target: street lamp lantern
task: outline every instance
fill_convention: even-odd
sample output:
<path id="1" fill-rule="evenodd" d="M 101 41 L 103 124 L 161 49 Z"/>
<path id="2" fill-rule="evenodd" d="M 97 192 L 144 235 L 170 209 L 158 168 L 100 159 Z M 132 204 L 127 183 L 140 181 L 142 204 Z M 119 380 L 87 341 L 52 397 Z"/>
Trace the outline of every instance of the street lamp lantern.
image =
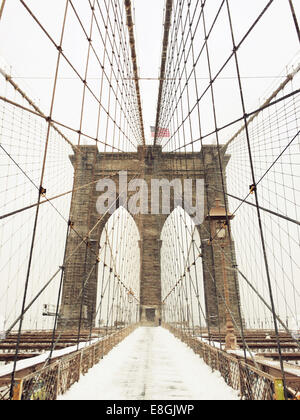
<path id="1" fill-rule="evenodd" d="M 227 272 L 225 262 L 225 247 L 229 245 L 229 240 L 228 221 L 231 221 L 235 217 L 232 213 L 227 213 L 225 207 L 221 205 L 221 200 L 216 198 L 215 207 L 211 208 L 209 215 L 205 218 L 210 222 L 211 232 L 211 236 L 216 243 L 218 245 L 222 248 L 221 257 L 222 271 L 223 277 L 225 305 L 226 327 L 225 350 L 235 350 L 239 348 L 237 344 L 237 339 L 235 334 L 234 327 L 231 315 L 231 304 L 229 295 L 229 291 L 227 279 Z"/>
<path id="2" fill-rule="evenodd" d="M 221 200 L 216 198 L 215 205 L 210 211 L 209 214 L 206 218 L 206 220 L 210 220 L 212 237 L 217 239 L 224 240 L 228 238 L 228 233 L 227 224 L 228 220 L 232 220 L 235 216 L 230 213 L 226 213 L 225 206 L 221 206 Z"/>

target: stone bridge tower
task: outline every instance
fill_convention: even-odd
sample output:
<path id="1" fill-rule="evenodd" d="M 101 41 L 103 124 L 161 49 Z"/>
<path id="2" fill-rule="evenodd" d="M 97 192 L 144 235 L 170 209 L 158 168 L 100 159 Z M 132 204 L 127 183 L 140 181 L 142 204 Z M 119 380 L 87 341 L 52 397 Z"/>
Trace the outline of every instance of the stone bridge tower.
<path id="1" fill-rule="evenodd" d="M 98 274 L 97 266 L 93 271 L 84 293 L 82 310 L 80 295 L 84 279 L 95 264 L 95 253 L 98 253 L 101 234 L 111 214 L 103 216 L 97 212 L 96 205 L 100 193 L 96 191 L 96 180 L 106 178 L 112 179 L 117 184 L 117 197 L 123 190 L 119 192 L 119 173 L 126 170 L 128 179 L 144 179 L 149 187 L 148 202 L 149 214 L 132 215 L 138 227 L 140 235 L 140 320 L 145 325 L 157 325 L 161 316 L 161 263 L 160 259 L 161 249 L 161 233 L 168 214 L 151 214 L 150 188 L 152 179 L 169 180 L 180 179 L 183 184 L 185 179 L 204 179 L 208 185 L 207 192 L 203 197 L 205 217 L 214 205 L 218 195 L 224 205 L 223 195 L 215 191 L 222 191 L 222 182 L 216 145 L 204 146 L 201 153 L 163 153 L 161 146 L 140 146 L 136 152 L 128 153 L 100 153 L 96 146 L 80 146 L 71 157 L 75 172 L 74 181 L 74 190 L 71 203 L 70 220 L 74 225 L 78 234 L 71 230 L 68 239 L 65 264 L 64 280 L 60 313 L 59 328 L 77 328 L 81 314 L 83 328 L 93 325 L 96 305 Z M 219 252 L 210 242 L 209 223 L 204 217 L 203 224 L 198 226 L 201 241 L 203 264 L 203 276 L 207 317 L 210 318 L 210 325 L 217 327 L 218 319 L 224 326 L 226 307 L 217 290 L 224 290 L 222 280 L 223 276 Z M 234 271 L 228 269 L 227 278 L 232 310 L 236 319 L 239 319 L 239 292 Z M 80 246 L 82 239 L 96 225 L 88 239 L 90 247 L 94 249 L 94 253 L 88 252 L 84 244 Z M 228 245 L 225 250 L 226 254 L 235 261 L 235 251 Z M 223 154 L 223 163 L 224 179 L 226 179 L 225 172 L 230 156 Z M 171 188 L 171 213 L 174 208 L 174 192 Z M 117 199 L 116 208 L 121 204 Z"/>

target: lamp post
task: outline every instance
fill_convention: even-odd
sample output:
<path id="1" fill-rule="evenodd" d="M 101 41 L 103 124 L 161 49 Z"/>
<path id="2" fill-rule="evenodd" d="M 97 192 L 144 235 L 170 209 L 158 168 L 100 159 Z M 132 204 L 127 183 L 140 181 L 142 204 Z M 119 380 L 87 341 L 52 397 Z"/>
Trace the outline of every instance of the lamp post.
<path id="1" fill-rule="evenodd" d="M 134 291 L 133 291 L 131 287 L 128 292 L 128 300 L 129 306 L 126 311 L 127 311 L 128 317 L 128 324 L 131 324 L 132 322 L 133 310 L 133 304 L 135 297 Z"/>
<path id="2" fill-rule="evenodd" d="M 228 228 L 227 224 L 228 220 L 232 220 L 235 216 L 230 213 L 226 214 L 226 210 L 224 206 L 221 205 L 221 200 L 216 199 L 215 206 L 210 212 L 206 219 L 209 220 L 211 227 L 211 234 L 215 241 L 217 241 L 222 250 L 221 253 L 221 261 L 225 304 L 226 304 L 225 313 L 226 330 L 225 347 L 226 350 L 235 350 L 239 348 L 237 344 L 237 339 L 235 333 L 234 326 L 232 321 L 230 307 L 231 307 L 229 289 L 228 285 L 227 272 L 225 262 L 225 249 L 229 244 L 229 239 Z"/>

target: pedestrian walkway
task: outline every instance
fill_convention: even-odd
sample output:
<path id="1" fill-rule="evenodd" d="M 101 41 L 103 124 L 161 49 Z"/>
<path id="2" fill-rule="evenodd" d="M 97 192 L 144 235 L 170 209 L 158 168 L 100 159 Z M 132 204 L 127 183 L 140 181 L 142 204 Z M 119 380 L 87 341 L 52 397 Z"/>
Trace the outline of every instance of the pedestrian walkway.
<path id="1" fill-rule="evenodd" d="M 140 327 L 115 348 L 96 366 L 64 395 L 60 400 L 204 400 L 233 400 L 238 399 L 237 393 L 227 386 L 217 371 L 212 373 L 210 368 L 189 348 L 175 337 L 168 331 L 160 327 L 154 328 Z"/>

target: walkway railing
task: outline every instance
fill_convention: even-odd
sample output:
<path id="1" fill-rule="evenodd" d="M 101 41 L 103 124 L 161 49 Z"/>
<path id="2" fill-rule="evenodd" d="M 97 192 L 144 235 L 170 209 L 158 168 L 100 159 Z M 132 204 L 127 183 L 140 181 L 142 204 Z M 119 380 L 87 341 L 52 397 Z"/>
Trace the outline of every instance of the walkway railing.
<path id="1" fill-rule="evenodd" d="M 100 340 L 96 343 L 89 346 L 83 349 L 63 357 L 47 366 L 29 375 L 22 378 L 17 378 L 15 384 L 13 400 L 56 400 L 58 396 L 67 392 L 70 387 L 80 380 L 81 376 L 86 374 L 91 368 L 99 363 L 103 357 L 109 353 L 113 348 L 127 337 L 137 327 L 134 325 L 125 328 Z M 8 399 L 9 392 L 8 388 L 6 393 L 2 393 L 2 399 Z"/>
<path id="2" fill-rule="evenodd" d="M 94 366 L 118 344 L 137 328 L 134 324 L 115 333 L 105 337 L 101 340 L 83 349 L 63 357 L 47 366 L 21 378 L 16 378 L 13 400 L 56 400 L 58 396 L 66 393 L 69 389 L 73 385 Z M 183 330 L 168 324 L 162 325 L 197 353 L 213 371 L 218 371 L 230 387 L 239 392 L 241 399 L 246 400 L 284 400 L 284 394 L 282 378 L 276 377 L 254 367 L 240 358 L 213 347 Z M 5 393 L 2 388 L 0 395 L 0 399 L 8 399 L 9 393 L 9 385 Z M 293 378 L 293 384 L 300 387 L 300 378 Z"/>
<path id="3" fill-rule="evenodd" d="M 284 390 L 282 378 L 277 378 L 267 373 L 257 369 L 244 361 L 225 352 L 201 341 L 196 337 L 192 336 L 181 329 L 178 329 L 168 324 L 162 325 L 195 351 L 213 371 L 219 371 L 224 380 L 230 387 L 239 392 L 241 399 L 246 400 L 284 400 Z M 299 384 L 300 386 L 300 377 Z"/>

